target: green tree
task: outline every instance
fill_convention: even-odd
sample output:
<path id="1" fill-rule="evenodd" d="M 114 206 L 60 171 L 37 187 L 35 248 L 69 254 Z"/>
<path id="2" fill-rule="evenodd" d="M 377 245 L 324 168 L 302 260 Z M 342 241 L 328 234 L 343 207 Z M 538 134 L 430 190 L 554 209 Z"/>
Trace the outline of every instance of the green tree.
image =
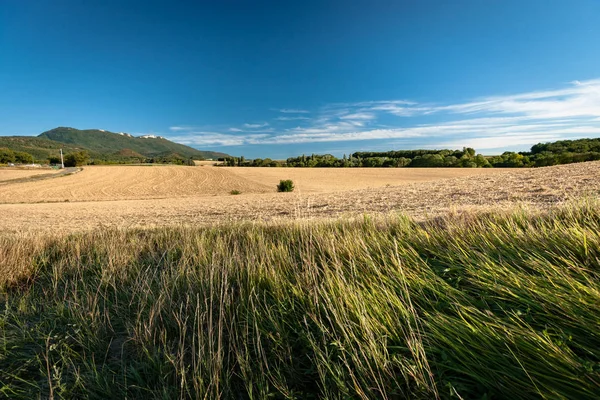
<path id="1" fill-rule="evenodd" d="M 488 168 L 493 166 L 489 163 L 489 162 L 483 155 L 479 154 L 472 159 L 472 160 L 480 169 L 481 167 Z"/>
<path id="2" fill-rule="evenodd" d="M 19 151 L 17 151 L 13 154 L 15 154 L 15 161 L 16 163 L 29 164 L 33 163 L 34 159 L 32 155 L 28 153 Z"/>
<path id="3" fill-rule="evenodd" d="M 4 164 L 9 163 L 15 162 L 15 153 L 11 150 L 7 148 L 0 148 L 0 163 Z"/>
<path id="4" fill-rule="evenodd" d="M 81 151 L 79 152 L 67 154 L 64 158 L 64 163 L 65 167 L 74 167 L 78 166 L 85 165 L 88 163 L 89 159 L 89 154 L 85 151 Z"/>

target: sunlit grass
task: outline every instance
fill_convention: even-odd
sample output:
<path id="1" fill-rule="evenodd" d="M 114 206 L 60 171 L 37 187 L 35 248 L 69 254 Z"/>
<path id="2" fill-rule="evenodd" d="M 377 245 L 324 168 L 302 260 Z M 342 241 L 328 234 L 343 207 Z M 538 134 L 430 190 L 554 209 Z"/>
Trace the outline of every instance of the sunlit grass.
<path id="1" fill-rule="evenodd" d="M 64 237 L 0 236 L 0 393 L 9 398 L 32 398 L 52 396 L 56 398 L 383 398 L 598 398 L 600 388 L 600 203 L 588 201 L 540 214 L 522 209 L 509 213 L 456 217 L 420 224 L 402 216 L 345 221 L 278 224 L 235 224 L 213 228 L 185 228 L 144 231 L 103 231 Z"/>

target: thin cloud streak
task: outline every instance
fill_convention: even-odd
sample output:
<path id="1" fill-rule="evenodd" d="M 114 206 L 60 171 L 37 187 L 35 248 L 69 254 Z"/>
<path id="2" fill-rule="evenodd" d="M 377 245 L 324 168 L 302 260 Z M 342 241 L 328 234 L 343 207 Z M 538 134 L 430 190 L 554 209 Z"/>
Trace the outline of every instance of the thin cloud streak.
<path id="1" fill-rule="evenodd" d="M 260 140 L 269 136 L 269 134 L 263 133 L 258 133 L 239 135 L 233 135 L 216 132 L 203 132 L 189 132 L 184 136 L 173 136 L 171 139 L 183 144 L 194 146 L 192 145 L 201 146 L 238 146 L 248 144 L 260 144 Z"/>
<path id="2" fill-rule="evenodd" d="M 359 112 L 361 113 L 356 113 L 344 115 L 340 116 L 339 118 L 343 120 L 372 120 L 376 118 L 375 114 L 371 113 Z"/>
<path id="3" fill-rule="evenodd" d="M 493 136 L 489 137 L 481 137 L 457 140 L 449 142 L 443 142 L 435 146 L 423 146 L 426 148 L 456 148 L 469 147 L 481 150 L 499 149 L 507 147 L 506 138 L 502 137 L 496 137 Z M 555 141 L 560 139 L 560 136 L 549 134 L 545 134 L 543 135 L 524 135 L 517 137 L 511 138 L 510 146 L 530 145 L 542 141 Z"/>
<path id="4" fill-rule="evenodd" d="M 310 118 L 301 116 L 290 117 L 286 117 L 280 116 L 282 117 L 277 117 L 276 120 L 281 121 L 289 121 L 306 120 L 310 120 Z"/>
<path id="5" fill-rule="evenodd" d="M 543 141 L 567 138 L 589 137 L 600 134 L 600 127 L 589 126 L 573 127 L 559 125 L 553 126 L 540 124 L 520 127 L 516 126 L 497 127 L 489 125 L 486 130 L 486 136 L 481 137 L 482 130 L 477 127 L 472 127 L 457 125 L 431 125 L 402 129 L 375 129 L 366 131 L 338 132 L 333 128 L 322 130 L 312 129 L 295 131 L 288 134 L 278 135 L 263 134 L 231 135 L 209 132 L 192 133 L 174 139 L 186 144 L 227 146 L 254 145 L 275 145 L 332 142 L 403 139 L 414 138 L 440 138 L 439 144 L 432 147 L 445 147 L 458 148 L 467 146 L 484 149 L 521 145 L 530 145 Z M 493 147 L 484 147 L 493 141 Z M 455 139 L 459 133 L 461 138 Z M 482 144 L 477 147 L 475 143 Z"/>
<path id="6" fill-rule="evenodd" d="M 192 130 L 197 129 L 197 128 L 190 126 L 173 126 L 169 127 L 169 130 L 177 132 L 180 131 L 188 131 Z"/>
<path id="7" fill-rule="evenodd" d="M 243 126 L 246 128 L 253 128 L 253 129 L 257 128 L 261 128 L 269 126 L 269 123 L 265 123 L 267 122 L 263 123 L 245 123 Z"/>
<path id="8" fill-rule="evenodd" d="M 290 109 L 284 108 L 282 109 L 274 109 L 277 111 L 282 113 L 286 113 L 301 114 L 309 113 L 309 111 L 308 110 L 300 109 Z"/>

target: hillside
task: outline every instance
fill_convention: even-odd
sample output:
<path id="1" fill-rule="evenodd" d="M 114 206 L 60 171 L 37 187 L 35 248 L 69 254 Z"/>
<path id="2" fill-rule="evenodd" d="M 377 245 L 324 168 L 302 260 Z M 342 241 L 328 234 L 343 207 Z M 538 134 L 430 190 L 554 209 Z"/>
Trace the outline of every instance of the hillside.
<path id="1" fill-rule="evenodd" d="M 59 154 L 59 149 L 62 148 L 64 153 L 76 152 L 84 149 L 80 146 L 58 142 L 44 138 L 27 136 L 0 136 L 0 148 L 7 148 L 16 151 L 25 152 L 30 154 L 37 160 L 42 160 L 47 159 L 50 157 L 57 157 Z M 101 155 L 100 154 L 87 150 L 93 158 Z"/>
<path id="2" fill-rule="evenodd" d="M 82 130 L 66 127 L 60 127 L 42 133 L 37 138 L 42 138 L 83 148 L 93 153 L 106 154 L 114 154 L 124 149 L 128 149 L 147 157 L 159 156 L 161 155 L 175 153 L 187 158 L 196 158 L 201 159 L 212 158 L 227 157 L 227 154 L 216 152 L 199 150 L 180 144 L 172 142 L 159 136 L 148 135 L 139 137 L 135 137 L 125 133 L 115 133 L 102 130 L 93 129 L 89 130 Z"/>
<path id="3" fill-rule="evenodd" d="M 116 133 L 100 130 L 80 130 L 72 128 L 61 127 L 44 132 L 38 136 L 0 136 L 0 148 L 6 148 L 16 152 L 24 152 L 32 155 L 36 161 L 40 161 L 58 157 L 61 147 L 66 155 L 84 150 L 88 152 L 92 160 L 107 162 L 129 162 L 133 159 L 151 158 L 158 159 L 164 159 L 175 157 L 183 159 L 214 159 L 230 156 L 224 153 L 198 150 L 184 145 L 172 142 L 164 138 L 150 135 L 138 137 L 123 133 Z"/>

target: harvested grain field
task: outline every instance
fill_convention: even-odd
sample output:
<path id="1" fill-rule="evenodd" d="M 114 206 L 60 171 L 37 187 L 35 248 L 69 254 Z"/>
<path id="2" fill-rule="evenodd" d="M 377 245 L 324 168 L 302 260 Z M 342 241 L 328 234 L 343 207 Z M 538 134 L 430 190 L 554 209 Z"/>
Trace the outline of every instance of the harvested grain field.
<path id="1" fill-rule="evenodd" d="M 401 185 L 413 182 L 428 181 L 468 176 L 491 175 L 502 173 L 502 169 L 375 169 L 371 168 L 341 169 L 244 168 L 161 166 L 88 166 L 77 174 L 54 180 L 22 183 L 4 187 L 0 194 L 0 203 L 29 203 L 75 201 L 104 201 L 179 198 L 223 195 L 227 195 L 233 190 L 246 194 L 272 193 L 276 191 L 276 184 L 282 179 L 293 179 L 298 193 L 317 193 L 356 189 Z"/>
<path id="2" fill-rule="evenodd" d="M 0 231 L 19 232 L 35 230 L 68 232 L 87 230 L 100 227 L 152 227 L 170 225 L 192 225 L 211 224 L 236 220 L 256 221 L 303 218 L 328 218 L 342 216 L 355 216 L 367 213 L 402 213 L 421 218 L 433 217 L 453 211 L 472 210 L 486 210 L 492 207 L 513 207 L 515 203 L 543 208 L 572 199 L 600 196 L 600 161 L 545 168 L 500 170 L 462 170 L 458 171 L 477 171 L 477 175 L 417 182 L 393 181 L 392 185 L 377 188 L 361 187 L 351 190 L 309 192 L 318 186 L 307 181 L 305 190 L 291 193 L 275 193 L 271 185 L 271 168 L 257 168 L 255 174 L 264 171 L 267 176 L 262 182 L 250 181 L 231 169 L 203 167 L 118 167 L 112 172 L 109 167 L 87 168 L 77 175 L 34 183 L 57 193 L 70 187 L 62 182 L 84 176 L 85 171 L 94 172 L 93 176 L 102 181 L 104 186 L 96 182 L 94 190 L 86 190 L 83 182 L 72 186 L 68 195 L 82 196 L 89 201 L 27 204 L 0 204 Z M 159 180 L 154 177 L 153 184 L 144 186 L 137 179 L 122 172 L 128 168 L 142 176 L 145 171 L 170 175 L 169 187 L 161 189 Z M 115 196 L 136 196 L 144 187 L 145 195 L 163 193 L 164 199 L 107 199 L 111 193 Z M 420 170 L 397 169 L 373 169 L 373 173 L 406 173 L 424 173 Z M 322 170 L 294 170 L 300 186 L 303 172 L 307 180 L 312 174 L 327 173 Z M 235 196 L 229 194 L 233 182 L 254 191 Z M 13 193 L 35 193 L 27 183 L 12 187 Z M 101 175 L 108 174 L 113 178 L 117 172 L 129 176 L 121 181 L 114 181 Z M 195 196 L 190 188 L 183 190 L 180 181 L 197 184 Z M 345 179 L 351 181 L 358 171 L 347 168 Z M 221 175 L 211 175 L 203 181 L 202 170 Z M 137 185 L 137 190 L 127 191 L 127 185 Z M 171 176 L 181 169 L 179 181 Z M 53 183 L 56 189 L 49 189 L 47 183 Z M 443 170 L 430 170 L 439 175 Z M 200 182 L 213 182 L 201 187 Z M 88 177 L 87 185 L 95 185 Z M 91 201 L 95 195 L 101 200 Z M 28 198 L 20 197 L 21 202 Z"/>
<path id="3" fill-rule="evenodd" d="M 402 185 L 417 182 L 437 181 L 445 179 L 475 176 L 487 176 L 502 173 L 505 169 L 441 168 L 310 168 L 267 168 L 245 167 L 230 167 L 226 168 L 241 178 L 266 184 L 273 188 L 281 179 L 290 179 L 294 181 L 296 190 L 306 193 L 315 193 L 334 192 L 342 190 L 350 190 Z"/>
<path id="4" fill-rule="evenodd" d="M 221 161 L 200 160 L 194 160 L 195 165 L 198 166 L 209 166 L 207 167 L 213 166 L 217 166 L 222 165 L 225 163 Z"/>
<path id="5" fill-rule="evenodd" d="M 211 168 L 172 166 L 90 166 L 84 167 L 81 172 L 55 180 L 21 183 L 4 187 L 0 193 L 0 203 L 29 203 L 75 201 L 98 201 L 131 200 L 223 195 L 235 189 L 243 192 L 256 193 L 272 192 L 275 188 L 245 179 L 220 168 Z"/>
<path id="6" fill-rule="evenodd" d="M 34 176 L 45 174 L 54 173 L 58 171 L 50 169 L 28 169 L 18 168 L 2 167 L 0 170 L 0 182 L 4 182 L 13 180 L 18 179 L 28 178 Z"/>

